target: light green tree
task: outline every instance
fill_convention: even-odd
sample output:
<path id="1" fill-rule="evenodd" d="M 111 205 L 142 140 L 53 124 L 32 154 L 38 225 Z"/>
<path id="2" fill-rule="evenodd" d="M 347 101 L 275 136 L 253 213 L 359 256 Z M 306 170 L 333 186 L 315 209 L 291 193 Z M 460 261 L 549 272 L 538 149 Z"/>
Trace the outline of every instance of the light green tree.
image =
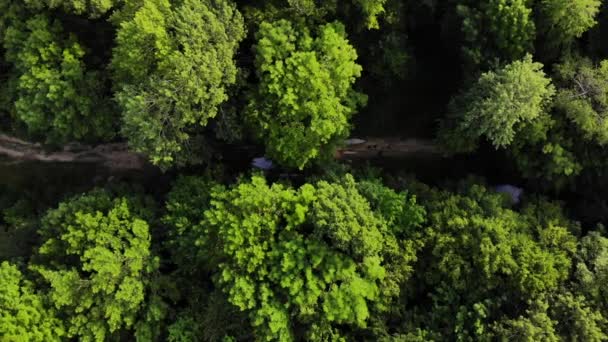
<path id="1" fill-rule="evenodd" d="M 530 55 L 522 60 L 511 63 L 496 71 L 492 71 L 482 74 L 476 83 L 463 94 L 455 98 L 450 105 L 449 118 L 443 121 L 440 130 L 440 137 L 447 141 L 446 148 L 469 150 L 474 149 L 478 138 L 483 136 L 490 141 L 495 148 L 505 147 L 513 143 L 517 134 L 525 130 L 526 134 L 521 134 L 521 139 L 535 140 L 543 136 L 548 128 L 546 110 L 551 101 L 555 91 L 551 81 L 542 70 L 542 64 L 533 62 Z"/>
<path id="2" fill-rule="evenodd" d="M 297 189 L 278 184 L 268 185 L 263 177 L 256 175 L 229 188 L 198 178 L 184 178 L 177 183 L 169 198 L 164 221 L 177 231 L 171 246 L 193 253 L 183 255 L 180 260 L 189 257 L 194 270 L 207 269 L 214 276 L 216 285 L 225 293 L 230 303 L 249 315 L 249 321 L 258 339 L 292 340 L 302 338 L 321 340 L 330 336 L 337 337 L 349 332 L 344 326 L 364 328 L 370 318 L 389 310 L 391 301 L 398 297 L 401 286 L 411 275 L 417 247 L 404 239 L 422 220 L 424 213 L 412 197 L 383 188 L 376 182 L 357 183 L 350 175 L 332 182 L 324 181 L 304 185 Z M 175 328 L 175 333 L 184 331 L 183 320 Z M 197 317 L 192 312 L 184 317 Z M 193 274 L 188 266 L 185 274 Z M 205 278 L 197 275 L 198 282 Z"/>
<path id="3" fill-rule="evenodd" d="M 56 317 L 56 313 L 45 301 L 43 296 L 36 292 L 34 286 L 30 281 L 26 280 L 21 272 L 16 266 L 5 261 L 0 264 L 0 310 L 0 332 L 3 341 L 34 341 L 38 342 L 53 341 L 61 341 L 65 334 L 65 330 L 62 321 Z"/>
<path id="4" fill-rule="evenodd" d="M 235 83 L 237 71 L 234 58 L 239 43 L 244 36 L 243 19 L 233 3 L 225 0 L 187 0 L 173 5 L 167 0 L 153 0 L 144 2 L 132 10 L 132 16 L 123 13 L 119 25 L 111 66 L 114 72 L 116 98 L 123 112 L 123 134 L 135 150 L 147 154 L 154 164 L 165 166 L 186 162 L 195 157 L 189 152 L 196 147 L 190 145 L 192 131 L 207 124 L 209 120 L 217 115 L 219 105 L 227 100 L 227 88 Z"/>
<path id="5" fill-rule="evenodd" d="M 268 155 L 284 165 L 301 169 L 320 156 L 331 154 L 333 145 L 339 140 L 347 136 L 350 127 L 349 120 L 360 104 L 364 103 L 365 97 L 352 89 L 353 84 L 361 73 L 361 67 L 355 63 L 357 56 L 356 51 L 347 41 L 344 26 L 338 23 L 327 24 L 320 27 L 314 39 L 305 27 L 293 25 L 284 19 L 274 22 L 263 22 L 256 36 L 257 42 L 255 46 L 256 60 L 256 72 L 260 81 L 250 98 L 247 115 L 258 136 L 264 141 Z"/>
<path id="6" fill-rule="evenodd" d="M 151 214 L 139 199 L 122 197 L 114 198 L 106 191 L 96 190 L 61 203 L 57 209 L 50 210 L 42 220 L 39 232 L 45 241 L 39 250 L 42 260 L 49 261 L 31 266 L 50 286 L 48 295 L 52 303 L 66 319 L 67 335 L 85 341 L 104 341 L 118 335 L 122 331 L 137 328 L 136 335 L 150 337 L 148 324 L 139 320 L 159 320 L 162 315 L 162 303 L 150 293 L 152 275 L 158 267 L 158 258 L 151 254 L 151 238 L 147 221 Z"/>
<path id="7" fill-rule="evenodd" d="M 385 11 L 385 6 L 386 0 L 354 0 L 353 2 L 360 8 L 364 15 L 366 19 L 366 25 L 368 29 L 376 29 L 380 28 L 378 19 Z"/>

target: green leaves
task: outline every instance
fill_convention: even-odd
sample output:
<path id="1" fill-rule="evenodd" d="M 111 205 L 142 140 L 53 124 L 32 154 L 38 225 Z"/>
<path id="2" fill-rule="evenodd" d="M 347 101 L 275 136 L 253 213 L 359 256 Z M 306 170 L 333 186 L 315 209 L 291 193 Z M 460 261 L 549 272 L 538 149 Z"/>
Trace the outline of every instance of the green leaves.
<path id="1" fill-rule="evenodd" d="M 507 334 L 540 336 L 543 328 L 557 324 L 547 320 L 546 313 L 530 308 L 530 317 L 513 319 L 507 317 L 516 308 L 526 308 L 528 303 L 543 299 L 545 295 L 559 290 L 561 285 L 568 280 L 571 267 L 571 258 L 576 249 L 576 239 L 563 227 L 544 222 L 539 226 L 527 222 L 527 216 L 506 209 L 503 197 L 478 185 L 472 185 L 463 193 L 458 195 L 445 192 L 434 192 L 425 204 L 429 217 L 424 235 L 425 246 L 418 256 L 420 263 L 411 286 L 413 293 L 429 293 L 430 301 L 413 297 L 408 299 L 416 303 L 410 312 L 422 313 L 417 319 L 420 327 L 443 332 L 443 339 L 485 339 L 492 335 L 491 325 L 500 320 L 498 335 Z M 542 216 L 542 206 L 524 210 L 532 218 Z"/>
<path id="2" fill-rule="evenodd" d="M 608 109 L 608 60 L 601 62 L 598 66 L 594 66 L 590 60 L 586 59 L 575 60 L 569 59 L 557 67 L 558 75 L 558 80 L 564 87 L 559 90 L 556 99 L 556 109 L 564 114 L 578 129 L 582 134 L 584 139 L 602 146 L 608 143 Z"/>
<path id="3" fill-rule="evenodd" d="M 547 128 L 542 125 L 534 125 L 538 122 L 543 123 L 543 115 L 553 96 L 555 91 L 550 79 L 545 76 L 540 63 L 534 63 L 529 55 L 522 60 L 514 62 L 495 72 L 490 71 L 481 75 L 477 82 L 464 94 L 452 101 L 450 110 L 451 118 L 457 123 L 443 122 L 442 127 L 444 138 L 449 141 L 453 139 L 466 140 L 470 143 L 456 143 L 455 146 L 464 146 L 465 150 L 474 148 L 475 141 L 482 136 L 486 137 L 495 148 L 505 147 L 513 143 L 518 132 L 529 127 L 537 130 L 521 136 L 521 139 L 529 139 L 542 134 Z M 449 128 L 451 124 L 455 124 L 456 128 Z"/>
<path id="4" fill-rule="evenodd" d="M 401 214 L 398 221 L 401 227 L 392 230 L 393 219 L 388 223 L 379 212 L 374 212 L 364 196 L 359 193 L 357 182 L 349 175 L 336 182 L 319 181 L 315 184 L 305 184 L 297 189 L 278 184 L 268 185 L 263 177 L 255 175 L 249 180 L 245 178 L 231 188 L 217 185 L 212 187 L 203 179 L 183 178 L 172 191 L 168 204 L 169 214 L 164 221 L 173 225 L 181 237 L 175 237 L 184 252 L 189 244 L 197 246 L 200 250 L 194 252 L 196 265 L 215 273 L 216 284 L 227 295 L 229 302 L 248 314 L 258 339 L 292 340 L 297 338 L 295 332 L 302 331 L 311 336 L 323 335 L 342 325 L 365 327 L 372 314 L 387 309 L 386 305 L 399 295 L 399 286 L 409 277 L 416 250 L 409 244 L 398 242 L 392 231 L 408 230 L 419 222 L 419 218 L 408 219 L 404 213 L 422 212 L 413 199 L 397 193 L 383 201 Z M 367 194 L 390 193 L 390 189 L 368 189 Z M 197 194 L 188 199 L 187 193 Z"/>
<path id="5" fill-rule="evenodd" d="M 235 83 L 237 70 L 233 58 L 240 41 L 244 36 L 243 19 L 233 4 L 223 0 L 187 0 L 173 6 L 166 0 L 145 1 L 135 10 L 133 16 L 121 21 L 111 64 L 117 89 L 116 98 L 123 112 L 123 133 L 135 150 L 147 154 L 154 164 L 166 167 L 175 164 L 182 164 L 195 159 L 191 154 L 194 147 L 189 146 L 191 135 L 199 127 L 204 127 L 210 119 L 217 115 L 219 105 L 227 100 L 227 88 Z"/>
<path id="6" fill-rule="evenodd" d="M 23 340 L 32 341 L 61 341 L 65 334 L 65 330 L 62 321 L 56 317 L 56 313 L 45 301 L 45 297 L 36 292 L 33 284 L 27 280 L 16 266 L 5 261 L 0 264 L 0 306 L 0 331 L 5 341 L 19 341 Z"/>
<path id="7" fill-rule="evenodd" d="M 462 19 L 461 29 L 465 43 L 462 49 L 465 61 L 472 70 L 466 70 L 472 72 L 480 69 L 484 70 L 501 62 L 508 63 L 523 58 L 525 54 L 531 52 L 535 34 L 535 25 L 532 19 L 532 11 L 527 0 L 496 0 L 468 1 L 461 1 L 455 10 Z"/>
<path id="8" fill-rule="evenodd" d="M 264 141 L 268 156 L 287 166 L 302 169 L 318 157 L 331 155 L 333 144 L 347 136 L 350 127 L 349 120 L 358 106 L 364 103 L 364 96 L 354 91 L 351 87 L 361 73 L 361 67 L 355 63 L 357 56 L 353 47 L 348 43 L 343 25 L 336 23 L 327 24 L 320 27 L 316 38 L 312 37 L 306 28 L 299 26 L 294 27 L 290 22 L 283 20 L 270 23 L 266 22 L 262 23 L 256 35 L 257 43 L 255 47 L 257 75 L 261 82 L 252 93 L 247 110 L 248 120 L 255 129 L 258 137 Z"/>
<path id="9" fill-rule="evenodd" d="M 543 29 L 547 32 L 549 40 L 549 45 L 556 47 L 562 46 L 566 47 L 573 42 L 574 39 L 581 37 L 581 35 L 596 24 L 595 18 L 600 10 L 601 0 L 540 0 L 540 6 L 541 19 Z"/>
<path id="10" fill-rule="evenodd" d="M 45 7 L 52 9 L 60 8 L 69 13 L 73 13 L 79 15 L 86 15 L 90 18 L 98 18 L 103 15 L 115 6 L 115 4 L 121 2 L 121 0 L 41 0 L 27 0 L 23 1 L 31 8 L 42 9 Z"/>
<path id="11" fill-rule="evenodd" d="M 73 139 L 84 140 L 92 140 L 112 137 L 114 133 L 109 103 L 99 95 L 102 91 L 102 78 L 97 72 L 88 70 L 84 63 L 85 51 L 74 35 L 64 33 L 62 26 L 58 21 L 43 14 L 33 14 L 12 8 L 25 17 L 9 17 L 7 28 L 2 37 L 7 59 L 13 65 L 12 77 L 14 105 L 12 110 L 16 118 L 24 123 L 32 134 L 44 136 L 49 142 L 63 143 Z"/>
<path id="12" fill-rule="evenodd" d="M 148 223 L 143 219 L 150 216 L 137 200 L 125 198 L 112 199 L 108 193 L 100 190 L 63 202 L 57 209 L 49 212 L 43 220 L 40 234 L 47 239 L 40 249 L 40 255 L 52 258 L 53 263 L 30 266 L 33 270 L 37 271 L 51 287 L 49 294 L 51 301 L 67 319 L 67 335 L 87 341 L 103 341 L 124 329 L 132 329 L 147 305 L 147 289 L 151 281 L 150 276 L 158 268 L 158 261 L 150 252 L 150 239 Z"/>

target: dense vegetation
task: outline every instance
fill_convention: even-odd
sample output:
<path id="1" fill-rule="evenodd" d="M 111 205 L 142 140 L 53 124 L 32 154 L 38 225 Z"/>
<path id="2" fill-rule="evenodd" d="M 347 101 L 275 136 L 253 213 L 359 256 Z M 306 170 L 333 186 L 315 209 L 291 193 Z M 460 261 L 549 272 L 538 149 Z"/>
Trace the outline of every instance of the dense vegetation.
<path id="1" fill-rule="evenodd" d="M 38 143 L 49 151 L 79 144 L 102 145 L 121 142 L 150 162 L 155 178 L 98 177 L 77 186 L 70 182 L 73 172 L 56 181 L 41 168 L 39 179 L 0 182 L 0 341 L 608 341 L 608 119 L 608 2 L 597 0 L 263 0 L 0 0 L 0 129 L 3 134 Z M 368 163 L 344 162 L 340 150 L 353 135 L 433 140 L 441 154 L 428 169 L 416 169 L 416 159 L 387 160 L 380 154 Z M 273 170 L 251 170 L 250 158 L 263 154 L 274 162 Z M 524 196 L 515 199 L 495 186 L 510 182 L 524 187 Z"/>

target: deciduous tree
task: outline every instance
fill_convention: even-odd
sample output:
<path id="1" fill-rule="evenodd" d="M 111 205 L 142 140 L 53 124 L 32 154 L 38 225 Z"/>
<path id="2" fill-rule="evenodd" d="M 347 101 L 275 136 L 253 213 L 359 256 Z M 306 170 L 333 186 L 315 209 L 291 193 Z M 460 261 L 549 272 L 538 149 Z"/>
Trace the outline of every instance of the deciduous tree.
<path id="1" fill-rule="evenodd" d="M 598 0 L 541 0 L 539 4 L 541 17 L 540 20 L 542 28 L 548 35 L 548 44 L 553 47 L 566 47 L 573 42 L 574 39 L 579 38 L 588 30 L 596 24 L 596 17 L 599 12 L 602 1 Z"/>
<path id="2" fill-rule="evenodd" d="M 33 284 L 25 278 L 19 269 L 14 265 L 5 261 L 0 264 L 0 310 L 0 332 L 4 341 L 61 341 L 65 334 L 65 330 L 62 320 L 58 318 L 52 307 L 45 301 L 45 297 L 37 292 Z"/>
<path id="3" fill-rule="evenodd" d="M 151 253 L 151 240 L 148 222 L 151 214 L 138 198 L 114 197 L 102 190 L 96 190 L 61 203 L 57 209 L 49 211 L 43 219 L 39 232 L 45 240 L 39 251 L 43 260 L 48 261 L 31 266 L 50 286 L 49 299 L 66 319 L 67 335 L 86 341 L 103 341 L 117 335 L 122 331 L 137 328 L 136 334 L 145 335 L 150 328 L 145 321 L 161 320 L 162 304 L 150 291 L 152 276 L 158 267 L 158 258 Z"/>
<path id="4" fill-rule="evenodd" d="M 513 62 L 495 72 L 491 71 L 483 74 L 473 86 L 463 94 L 455 98 L 450 105 L 450 118 L 442 122 L 440 134 L 449 142 L 445 145 L 449 148 L 468 150 L 474 149 L 478 138 L 483 136 L 489 140 L 495 148 L 502 148 L 512 144 L 518 133 L 525 130 L 526 134 L 520 134 L 519 139 L 537 140 L 546 134 L 547 127 L 547 119 L 546 110 L 550 104 L 555 91 L 550 79 L 545 74 L 540 63 L 533 62 L 530 55 L 522 60 Z"/>
<path id="5" fill-rule="evenodd" d="M 117 93 L 116 98 L 123 112 L 123 133 L 135 150 L 147 154 L 153 163 L 163 166 L 186 162 L 194 157 L 188 153 L 193 149 L 189 145 L 191 134 L 198 127 L 203 127 L 217 114 L 219 105 L 227 100 L 227 88 L 235 83 L 237 70 L 234 59 L 238 44 L 244 36 L 243 19 L 233 3 L 226 0 L 187 0 L 173 5 L 167 0 L 154 0 L 144 2 L 133 11 L 133 15 L 120 22 L 112 58 L 112 66 Z"/>
<path id="6" fill-rule="evenodd" d="M 93 140 L 112 137 L 114 127 L 109 103 L 103 98 L 102 77 L 96 71 L 88 70 L 84 62 L 86 51 L 73 34 L 66 33 L 59 21 L 41 13 L 32 13 L 14 4 L 7 8 L 5 15 L 1 40 L 6 51 L 6 59 L 12 66 L 9 76 L 9 86 L 8 90 L 14 104 L 10 110 L 16 118 L 26 124 L 30 132 L 36 135 L 46 137 L 49 142 L 63 143 L 73 139 L 82 140 Z"/>
<path id="7" fill-rule="evenodd" d="M 333 145 L 339 140 L 347 136 L 350 126 L 349 120 L 360 104 L 364 103 L 365 97 L 352 89 L 353 84 L 361 73 L 361 67 L 355 63 L 357 55 L 355 50 L 348 42 L 343 24 L 336 23 L 327 24 L 320 27 L 315 38 L 305 27 L 295 26 L 285 20 L 262 23 L 256 35 L 257 43 L 255 47 L 256 59 L 256 72 L 260 82 L 256 87 L 251 97 L 247 112 L 249 120 L 260 138 L 264 141 L 268 155 L 284 165 L 301 169 L 320 156 L 331 154 Z"/>

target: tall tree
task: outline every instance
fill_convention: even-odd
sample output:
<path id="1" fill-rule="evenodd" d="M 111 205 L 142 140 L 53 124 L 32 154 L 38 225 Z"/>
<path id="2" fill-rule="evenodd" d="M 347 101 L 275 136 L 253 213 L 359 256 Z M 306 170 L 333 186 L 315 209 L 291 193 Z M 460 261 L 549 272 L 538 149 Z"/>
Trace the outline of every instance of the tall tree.
<path id="1" fill-rule="evenodd" d="M 263 22 L 256 34 L 256 72 L 260 82 L 256 87 L 251 96 L 247 112 L 248 117 L 258 136 L 264 141 L 268 155 L 284 165 L 302 169 L 317 157 L 330 155 L 336 142 L 347 136 L 350 127 L 349 120 L 358 106 L 365 102 L 365 97 L 352 89 L 353 83 L 361 74 L 361 67 L 355 63 L 357 55 L 355 50 L 348 42 L 343 24 L 337 23 L 326 24 L 319 28 L 317 36 L 313 38 L 308 29 L 302 26 L 295 26 L 284 19 L 274 22 Z"/>
<path id="2" fill-rule="evenodd" d="M 402 238 L 421 222 L 423 213 L 411 197 L 378 188 L 378 183 L 356 183 L 351 175 L 335 182 L 319 181 L 314 185 L 306 184 L 297 189 L 277 184 L 269 186 L 261 176 L 254 176 L 249 180 L 244 179 L 231 188 L 216 185 L 210 189 L 210 195 L 198 195 L 180 205 L 175 201 L 193 190 L 177 187 L 169 203 L 167 221 L 191 231 L 178 246 L 192 245 L 199 248 L 193 255 L 194 264 L 214 271 L 217 286 L 227 295 L 229 302 L 248 314 L 258 339 L 292 340 L 306 337 L 311 340 L 324 340 L 330 336 L 337 337 L 349 332 L 342 326 L 364 327 L 371 317 L 390 309 L 388 304 L 399 295 L 400 286 L 411 274 L 416 247 Z M 191 179 L 182 184 L 195 184 Z M 365 196 L 372 198 L 369 203 Z"/>
<path id="3" fill-rule="evenodd" d="M 158 267 L 158 258 L 151 253 L 151 239 L 148 223 L 151 213 L 138 198 L 114 197 L 102 190 L 96 190 L 90 193 L 75 197 L 60 204 L 57 209 L 50 210 L 42 220 L 39 232 L 45 241 L 39 250 L 43 262 L 30 266 L 50 285 L 49 299 L 66 319 L 67 335 L 86 341 L 104 341 L 118 335 L 122 331 L 137 328 L 136 335 L 149 336 L 150 327 L 145 320 L 159 320 L 162 313 L 162 304 L 150 291 L 152 276 Z"/>
<path id="4" fill-rule="evenodd" d="M 112 137 L 114 126 L 109 103 L 103 96 L 102 78 L 98 72 L 87 69 L 84 60 L 87 51 L 77 40 L 75 35 L 65 33 L 60 22 L 42 13 L 30 12 L 20 4 L 11 4 L 2 15 L 4 29 L 0 38 L 6 51 L 6 59 L 11 65 L 8 91 L 12 101 L 10 110 L 16 118 L 26 124 L 30 132 L 36 135 L 46 137 L 49 142 L 62 143 L 73 139 L 84 140 L 93 140 Z"/>
<path id="5" fill-rule="evenodd" d="M 540 20 L 542 29 L 547 35 L 548 41 L 548 45 L 554 48 L 564 47 L 566 48 L 577 38 L 596 24 L 596 17 L 600 10 L 602 0 L 541 0 L 539 4 L 541 17 Z"/>
<path id="6" fill-rule="evenodd" d="M 466 71 L 471 76 L 475 76 L 477 70 L 486 70 L 501 63 L 508 63 L 520 59 L 532 50 L 535 34 L 535 26 L 532 16 L 532 10 L 529 6 L 529 0 L 493 0 L 471 1 L 464 0 L 459 2 L 456 8 L 457 13 L 462 19 L 461 28 L 464 40 L 463 49 Z"/>
<path id="7" fill-rule="evenodd" d="M 117 4 L 123 2 L 123 0 L 41 0 L 25 0 L 24 2 L 30 7 L 36 9 L 41 9 L 45 8 L 54 9 L 59 8 L 69 13 L 73 13 L 79 15 L 86 15 L 91 18 L 98 18 L 103 15 L 111 9 Z"/>
<path id="8" fill-rule="evenodd" d="M 122 15 L 111 63 L 116 87 L 116 98 L 123 112 L 123 134 L 135 150 L 147 154 L 153 163 L 163 166 L 186 162 L 197 157 L 189 153 L 194 147 L 189 146 L 191 134 L 198 127 L 204 127 L 210 119 L 217 115 L 219 105 L 227 100 L 227 88 L 235 83 L 237 71 L 234 58 L 239 43 L 244 36 L 243 19 L 233 3 L 226 0 L 186 0 L 174 5 L 167 0 L 143 1 L 133 12 L 132 16 Z"/>
<path id="9" fill-rule="evenodd" d="M 482 136 L 488 139 L 496 149 L 505 147 L 513 143 L 518 132 L 525 131 L 520 137 L 521 139 L 534 140 L 545 134 L 547 129 L 547 116 L 546 111 L 555 91 L 550 79 L 542 72 L 542 64 L 534 62 L 529 55 L 522 60 L 513 62 L 495 72 L 491 71 L 483 74 L 472 87 L 463 94 L 455 98 L 450 105 L 448 119 L 443 121 L 440 131 L 440 136 L 447 141 L 446 147 L 454 149 L 471 150 L 475 148 L 477 139 Z"/>
<path id="10" fill-rule="evenodd" d="M 5 261 L 0 264 L 0 306 L 0 332 L 4 341 L 34 341 L 38 342 L 49 341 L 61 341 L 65 334 L 65 329 L 61 320 L 56 316 L 56 312 L 50 307 L 43 296 L 36 292 L 33 284 L 27 280 L 16 266 Z"/>

